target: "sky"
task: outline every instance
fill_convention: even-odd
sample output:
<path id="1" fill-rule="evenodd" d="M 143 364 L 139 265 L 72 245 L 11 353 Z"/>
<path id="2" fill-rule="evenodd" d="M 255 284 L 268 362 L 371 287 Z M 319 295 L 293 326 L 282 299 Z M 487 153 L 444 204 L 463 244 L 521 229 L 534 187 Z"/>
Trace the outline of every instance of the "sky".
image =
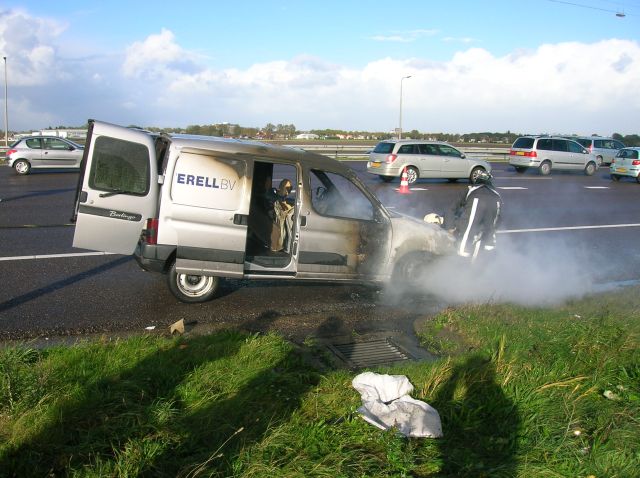
<path id="1" fill-rule="evenodd" d="M 81 126 L 90 118 L 125 125 L 177 127 L 228 122 L 248 127 L 264 127 L 267 123 L 295 125 L 299 131 L 328 128 L 351 131 L 393 131 L 402 122 L 403 131 L 462 133 L 486 131 L 496 132 L 622 135 L 640 133 L 640 0 L 611 1 L 605 0 L 406 0 L 402 2 L 341 0 L 183 1 L 112 0 L 103 2 L 60 0 L 54 2 L 5 0 L 0 6 L 0 52 L 6 59 L 3 66 L 9 129 L 16 132 L 59 126 Z"/>

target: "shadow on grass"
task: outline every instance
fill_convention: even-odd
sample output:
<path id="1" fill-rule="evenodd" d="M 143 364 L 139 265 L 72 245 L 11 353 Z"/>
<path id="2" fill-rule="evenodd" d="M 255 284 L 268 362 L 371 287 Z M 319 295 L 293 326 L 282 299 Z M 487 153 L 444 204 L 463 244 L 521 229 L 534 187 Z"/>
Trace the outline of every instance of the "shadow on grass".
<path id="1" fill-rule="evenodd" d="M 304 364 L 294 349 L 286 349 L 270 363 L 266 358 L 263 369 L 257 368 L 255 374 L 249 373 L 236 387 L 226 387 L 224 371 L 221 379 L 212 379 L 210 375 L 202 375 L 206 382 L 189 401 L 184 399 L 184 383 L 190 380 L 191 387 L 194 381 L 192 374 L 217 361 L 227 359 L 242 361 L 239 352 L 247 342 L 247 334 L 231 331 L 213 336 L 174 341 L 124 370 L 98 382 L 84 384 L 78 399 L 66 401 L 47 413 L 46 426 L 32 439 L 8 451 L 0 460 L 0 476 L 67 476 L 76 473 L 92 476 L 133 476 L 176 477 L 194 473 L 198 465 L 204 464 L 204 475 L 233 476 L 238 455 L 247 447 L 260 442 L 272 427 L 287 420 L 299 406 L 302 398 L 319 380 L 317 374 Z M 258 319 L 269 321 L 268 316 Z"/>
<path id="2" fill-rule="evenodd" d="M 512 477 L 517 475 L 517 440 L 520 423 L 519 415 L 515 404 L 506 397 L 496 379 L 495 364 L 488 358 L 478 355 L 474 355 L 453 369 L 450 379 L 442 386 L 433 404 L 440 413 L 445 436 L 438 441 L 443 464 L 438 476 L 447 477 Z"/>

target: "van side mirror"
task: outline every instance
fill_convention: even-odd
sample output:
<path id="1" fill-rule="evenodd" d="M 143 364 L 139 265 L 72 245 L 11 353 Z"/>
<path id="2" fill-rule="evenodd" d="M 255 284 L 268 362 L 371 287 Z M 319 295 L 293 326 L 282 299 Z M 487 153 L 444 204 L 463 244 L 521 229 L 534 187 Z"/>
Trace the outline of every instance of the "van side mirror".
<path id="1" fill-rule="evenodd" d="M 461 159 L 466 159 L 466 155 L 463 153 L 461 153 L 460 156 Z"/>

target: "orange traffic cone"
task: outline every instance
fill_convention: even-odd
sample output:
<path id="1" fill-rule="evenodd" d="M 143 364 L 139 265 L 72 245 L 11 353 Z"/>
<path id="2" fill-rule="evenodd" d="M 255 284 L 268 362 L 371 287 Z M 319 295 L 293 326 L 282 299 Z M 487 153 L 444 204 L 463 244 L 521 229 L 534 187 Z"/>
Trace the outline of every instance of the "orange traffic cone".
<path id="1" fill-rule="evenodd" d="M 408 181 L 408 177 L 407 172 L 405 167 L 402 172 L 401 179 L 400 187 L 397 191 L 401 194 L 410 194 L 411 192 L 409 188 Z"/>

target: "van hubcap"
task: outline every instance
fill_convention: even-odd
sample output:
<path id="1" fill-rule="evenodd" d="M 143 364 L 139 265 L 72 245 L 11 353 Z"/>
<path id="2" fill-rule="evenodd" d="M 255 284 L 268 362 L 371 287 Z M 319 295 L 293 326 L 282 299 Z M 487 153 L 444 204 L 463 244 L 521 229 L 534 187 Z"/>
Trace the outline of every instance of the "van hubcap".
<path id="1" fill-rule="evenodd" d="M 203 295 L 210 291 L 214 283 L 214 278 L 209 276 L 179 274 L 178 277 L 177 284 L 183 294 L 193 297 L 198 297 Z"/>

